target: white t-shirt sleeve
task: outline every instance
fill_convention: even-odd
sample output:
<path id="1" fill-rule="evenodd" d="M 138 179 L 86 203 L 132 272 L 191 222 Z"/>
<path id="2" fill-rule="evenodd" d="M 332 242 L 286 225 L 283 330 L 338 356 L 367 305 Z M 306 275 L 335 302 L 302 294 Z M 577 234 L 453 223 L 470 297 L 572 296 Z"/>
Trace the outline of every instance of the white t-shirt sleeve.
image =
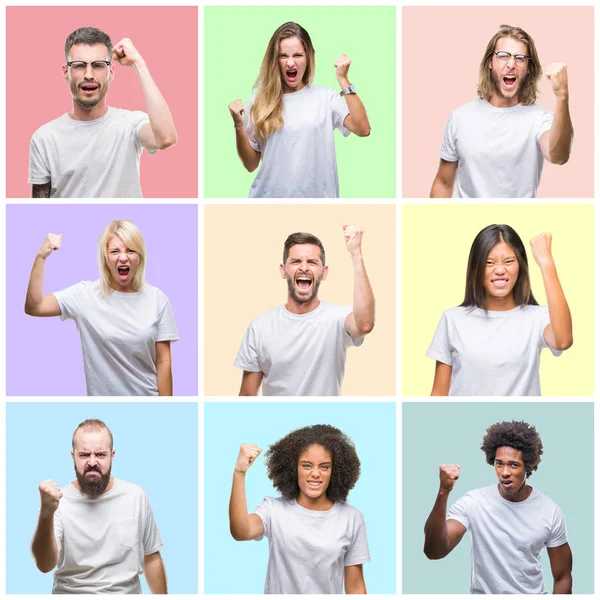
<path id="1" fill-rule="evenodd" d="M 426 356 L 427 356 L 445 364 L 452 366 L 453 362 L 452 357 L 452 350 L 448 333 L 448 318 L 446 313 L 444 313 L 440 320 L 429 348 L 427 351 Z"/>
<path id="2" fill-rule="evenodd" d="M 552 126 L 554 116 L 551 111 L 544 111 L 541 115 L 539 119 L 537 124 L 536 139 L 539 144 L 541 135 L 545 132 L 550 130 Z"/>
<path id="3" fill-rule="evenodd" d="M 36 135 L 34 134 L 31 139 L 30 144 L 29 162 L 28 183 L 31 184 L 43 184 L 51 181 L 51 176 L 50 169 L 41 152 L 36 139 Z"/>
<path id="4" fill-rule="evenodd" d="M 85 294 L 85 289 L 87 282 L 80 282 L 58 292 L 53 293 L 59 305 L 61 311 L 60 320 L 72 319 L 75 321 L 80 314 L 83 298 Z"/>
<path id="5" fill-rule="evenodd" d="M 255 541 L 261 541 L 265 535 L 268 539 L 270 535 L 270 522 L 272 510 L 272 506 L 273 498 L 266 497 L 255 509 L 252 514 L 257 514 L 263 522 L 264 530 L 264 534 L 257 538 L 255 538 Z"/>
<path id="6" fill-rule="evenodd" d="M 454 118 L 454 113 L 451 114 L 446 124 L 440 154 L 440 158 L 451 162 L 455 162 L 459 160 L 458 152 L 455 141 Z"/>
<path id="7" fill-rule="evenodd" d="M 551 533 L 549 538 L 546 543 L 546 547 L 558 547 L 568 542 L 566 523 L 564 515 L 560 509 L 556 506 L 554 513 Z"/>
<path id="8" fill-rule="evenodd" d="M 344 566 L 360 565 L 371 561 L 366 532 L 366 526 L 362 515 L 360 520 L 351 545 L 344 559 Z"/>
<path id="9" fill-rule="evenodd" d="M 347 316 L 353 312 L 353 306 L 347 305 L 349 306 L 341 306 L 338 317 L 339 321 L 338 325 L 340 330 L 343 337 L 345 347 L 348 348 L 353 346 L 357 347 L 361 346 L 364 341 L 364 336 L 356 338 L 352 338 L 345 328 L 345 323 Z"/>
<path id="10" fill-rule="evenodd" d="M 139 152 L 142 152 L 144 149 L 150 156 L 156 153 L 158 149 L 150 150 L 144 147 L 140 140 L 139 135 L 140 130 L 142 126 L 149 122 L 149 117 L 146 112 L 140 111 L 131 111 L 130 118 L 131 120 L 135 144 Z"/>
<path id="11" fill-rule="evenodd" d="M 547 344 L 544 338 L 544 331 L 546 327 L 550 322 L 549 311 L 547 306 L 543 306 L 542 309 L 540 321 L 540 325 L 539 340 L 541 348 L 547 348 L 551 351 L 553 355 L 557 357 L 561 355 L 563 351 L 553 348 Z"/>
<path id="12" fill-rule="evenodd" d="M 54 534 L 57 546 L 58 554 L 60 555 L 62 547 L 63 531 L 63 523 L 61 514 L 60 509 L 57 509 L 54 514 Z"/>
<path id="13" fill-rule="evenodd" d="M 153 512 L 147 496 L 144 493 L 145 513 L 145 520 L 143 540 L 144 555 L 152 554 L 158 551 L 163 545 L 156 523 L 153 516 Z"/>
<path id="14" fill-rule="evenodd" d="M 256 333 L 252 322 L 246 332 L 234 363 L 234 366 L 250 372 L 261 372 L 262 370 L 259 360 L 256 341 Z"/>
<path id="15" fill-rule="evenodd" d="M 254 124 L 250 116 L 250 110 L 253 105 L 255 97 L 252 96 L 245 106 L 244 115 L 244 128 L 249 140 L 251 146 L 255 151 L 263 153 L 263 144 L 256 136 Z"/>
<path id="16" fill-rule="evenodd" d="M 156 342 L 165 341 L 176 341 L 180 339 L 178 333 L 171 305 L 166 295 L 162 294 L 162 298 L 161 298 L 163 305 L 158 320 L 157 335 Z"/>
<path id="17" fill-rule="evenodd" d="M 338 129 L 344 137 L 350 136 L 351 131 L 343 125 L 346 117 L 350 112 L 346 101 L 334 89 L 330 89 L 330 100 L 331 104 L 334 129 Z"/>
<path id="18" fill-rule="evenodd" d="M 473 500 L 470 495 L 465 495 L 455 502 L 448 511 L 446 519 L 449 520 L 455 520 L 459 522 L 468 530 L 470 525 L 469 515 L 469 511 L 471 508 Z"/>

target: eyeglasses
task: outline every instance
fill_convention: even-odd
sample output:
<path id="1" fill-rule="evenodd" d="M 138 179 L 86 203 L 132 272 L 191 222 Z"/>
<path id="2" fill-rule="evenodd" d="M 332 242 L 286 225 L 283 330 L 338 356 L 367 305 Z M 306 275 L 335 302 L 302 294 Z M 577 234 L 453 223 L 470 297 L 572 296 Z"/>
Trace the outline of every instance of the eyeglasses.
<path id="1" fill-rule="evenodd" d="M 77 61 L 67 62 L 67 66 L 71 68 L 74 71 L 79 72 L 83 72 L 87 70 L 88 63 L 91 66 L 93 71 L 97 73 L 101 73 L 106 71 L 111 64 L 111 61 L 102 61 L 94 61 L 90 63 L 82 61 Z"/>
<path id="2" fill-rule="evenodd" d="M 532 59 L 529 56 L 521 54 L 513 54 L 503 51 L 496 51 L 492 53 L 495 54 L 497 58 L 500 63 L 505 63 L 512 57 L 514 58 L 514 62 L 518 65 L 524 65 L 528 63 L 526 62 Z"/>

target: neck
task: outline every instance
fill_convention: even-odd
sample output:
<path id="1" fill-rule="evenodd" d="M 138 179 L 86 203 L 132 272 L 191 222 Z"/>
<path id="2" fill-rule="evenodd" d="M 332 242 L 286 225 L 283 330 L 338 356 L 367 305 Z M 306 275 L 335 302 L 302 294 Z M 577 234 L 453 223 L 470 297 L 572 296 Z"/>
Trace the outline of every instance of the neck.
<path id="1" fill-rule="evenodd" d="M 518 105 L 520 101 L 517 95 L 509 99 L 500 96 L 494 91 L 488 102 L 493 106 L 499 108 L 509 108 Z"/>
<path id="2" fill-rule="evenodd" d="M 305 86 L 304 82 L 301 82 L 299 85 L 294 88 L 291 88 L 284 83 L 283 86 L 283 94 L 289 94 L 297 92 L 304 88 Z"/>
<path id="3" fill-rule="evenodd" d="M 506 311 L 511 310 L 517 307 L 517 305 L 512 294 L 503 298 L 498 298 L 486 296 L 486 305 L 488 310 L 495 311 Z"/>
<path id="4" fill-rule="evenodd" d="M 288 311 L 294 314 L 306 314 L 316 309 L 320 305 L 320 301 L 317 296 L 308 302 L 302 303 L 297 302 L 291 295 L 289 295 L 285 306 Z"/>
<path id="5" fill-rule="evenodd" d="M 327 494 L 323 494 L 317 498 L 311 498 L 300 492 L 300 493 L 296 500 L 299 505 L 309 510 L 322 511 L 326 511 L 333 507 L 334 502 L 325 495 Z"/>
<path id="6" fill-rule="evenodd" d="M 88 108 L 81 107 L 78 103 L 73 100 L 73 106 L 72 110 L 69 114 L 70 117 L 75 120 L 86 121 L 91 121 L 100 118 L 106 114 L 108 110 L 106 99 L 104 99 L 95 106 Z"/>
<path id="7" fill-rule="evenodd" d="M 503 492 L 501 484 L 498 484 L 498 490 L 501 496 L 506 500 L 512 502 L 520 502 L 526 500 L 530 495 L 532 490 L 531 486 L 526 485 L 526 479 L 524 479 L 520 487 L 515 494 L 507 495 Z"/>

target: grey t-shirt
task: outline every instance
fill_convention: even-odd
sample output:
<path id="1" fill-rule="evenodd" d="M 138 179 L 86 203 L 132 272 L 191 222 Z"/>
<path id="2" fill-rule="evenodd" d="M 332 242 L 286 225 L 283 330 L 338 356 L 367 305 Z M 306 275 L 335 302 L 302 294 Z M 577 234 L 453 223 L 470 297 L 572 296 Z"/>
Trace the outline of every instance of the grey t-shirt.
<path id="1" fill-rule="evenodd" d="M 444 311 L 426 355 L 453 368 L 449 396 L 541 396 L 539 372 L 541 350 L 548 347 L 543 338 L 544 329 L 549 323 L 548 307 L 528 305 L 505 311 L 485 311 L 479 308 L 457 307 Z M 551 348 L 552 355 L 559 356 L 561 351 Z"/>
<path id="2" fill-rule="evenodd" d="M 112 489 L 96 499 L 90 499 L 70 484 L 63 488 L 63 496 L 54 517 L 54 531 L 59 554 L 57 569 L 54 574 L 53 594 L 113 593 L 138 594 L 142 592 L 139 576 L 143 572 L 144 556 L 157 552 L 163 545 L 155 522 L 150 504 L 144 491 L 137 485 L 115 478 Z"/>
<path id="3" fill-rule="evenodd" d="M 133 111 L 109 107 L 106 115 L 91 121 L 74 120 L 67 113 L 41 126 L 33 135 L 30 142 L 29 173 L 28 183 L 33 184 L 51 183 L 50 198 L 131 198 L 142 197 L 140 182 L 140 158 L 143 148 L 138 136 L 140 128 L 149 121 L 148 115 L 141 111 Z"/>
<path id="4" fill-rule="evenodd" d="M 328 511 L 315 511 L 304 508 L 294 500 L 266 497 L 253 512 L 261 518 L 269 544 L 269 558 L 264 593 L 269 594 L 343 594 L 344 567 L 370 562 L 365 523 L 361 512 L 345 503 L 337 502 Z"/>
<path id="5" fill-rule="evenodd" d="M 345 367 L 347 347 L 361 345 L 365 337 L 353 339 L 345 329 L 345 319 L 352 310 L 352 306 L 343 306 L 321 301 L 317 309 L 305 314 L 293 314 L 282 305 L 252 320 L 247 330 L 235 361 L 235 366 L 249 372 L 263 372 L 263 396 L 340 396 Z"/>

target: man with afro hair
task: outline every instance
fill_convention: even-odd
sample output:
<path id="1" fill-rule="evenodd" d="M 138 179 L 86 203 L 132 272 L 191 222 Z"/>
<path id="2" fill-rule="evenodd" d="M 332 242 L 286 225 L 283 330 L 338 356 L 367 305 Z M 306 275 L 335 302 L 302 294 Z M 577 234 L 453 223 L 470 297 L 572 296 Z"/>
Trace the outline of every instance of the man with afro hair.
<path id="1" fill-rule="evenodd" d="M 424 552 L 429 559 L 436 560 L 446 557 L 460 542 L 467 530 L 472 532 L 471 593 L 516 594 L 545 594 L 541 562 L 542 548 L 547 547 L 554 583 L 553 594 L 572 594 L 572 555 L 568 542 L 564 515 L 553 501 L 525 482 L 539 466 L 543 449 L 542 441 L 534 426 L 522 421 L 498 422 L 488 427 L 481 446 L 488 464 L 495 467 L 498 484 L 468 492 L 447 510 L 448 497 L 460 475 L 460 466 L 455 464 L 442 464 L 439 470 L 440 486 L 436 502 L 426 523 Z"/>

